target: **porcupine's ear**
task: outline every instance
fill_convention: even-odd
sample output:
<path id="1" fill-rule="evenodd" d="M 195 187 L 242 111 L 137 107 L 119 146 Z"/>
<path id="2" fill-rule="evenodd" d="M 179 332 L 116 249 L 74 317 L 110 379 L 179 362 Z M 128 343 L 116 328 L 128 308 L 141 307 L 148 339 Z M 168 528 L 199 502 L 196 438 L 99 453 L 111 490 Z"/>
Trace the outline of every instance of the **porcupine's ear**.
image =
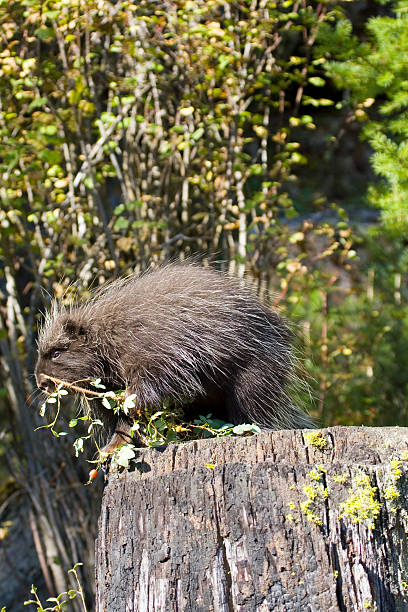
<path id="1" fill-rule="evenodd" d="M 85 339 L 87 335 L 87 331 L 83 325 L 76 321 L 68 318 L 64 324 L 64 330 L 67 335 L 70 339 L 77 339 L 81 338 Z"/>

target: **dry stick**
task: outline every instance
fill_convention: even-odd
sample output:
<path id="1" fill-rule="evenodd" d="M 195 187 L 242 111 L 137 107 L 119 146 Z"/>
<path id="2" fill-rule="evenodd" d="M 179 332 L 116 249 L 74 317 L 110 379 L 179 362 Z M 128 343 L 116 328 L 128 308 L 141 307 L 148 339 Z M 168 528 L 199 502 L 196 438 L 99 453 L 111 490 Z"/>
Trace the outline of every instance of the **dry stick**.
<path id="1" fill-rule="evenodd" d="M 129 109 L 129 105 L 125 105 L 123 108 L 122 113 L 119 113 L 115 120 L 109 125 L 104 133 L 90 149 L 86 153 L 85 159 L 75 177 L 73 184 L 74 188 L 78 187 L 87 174 L 87 170 L 92 168 L 92 162 L 94 164 L 103 158 L 103 147 L 117 126 L 119 122 L 123 120 Z"/>
<path id="2" fill-rule="evenodd" d="M 327 371 L 326 373 L 328 357 L 328 316 L 329 312 L 328 299 L 328 289 L 337 281 L 338 276 L 334 273 L 329 280 L 326 289 L 320 292 L 322 300 L 322 314 L 323 318 L 321 332 L 321 352 L 322 372 L 322 376 L 320 384 L 319 403 L 318 405 L 319 417 L 322 422 L 325 410 L 325 397 L 327 389 Z"/>
<path id="3" fill-rule="evenodd" d="M 41 514 L 39 521 L 42 528 L 42 533 L 47 563 L 52 572 L 57 592 L 61 592 L 66 588 L 67 582 L 66 576 L 62 566 L 58 560 L 61 560 L 67 568 L 70 563 L 67 548 L 64 542 L 64 533 L 68 535 L 61 522 L 61 517 L 56 514 L 58 507 L 54 508 L 50 501 L 50 491 L 47 482 L 42 479 L 40 483 L 42 502 Z"/>
<path id="4" fill-rule="evenodd" d="M 69 383 L 63 380 L 56 378 L 54 378 L 44 374 L 43 377 L 59 385 L 62 385 L 76 392 L 81 393 L 85 395 L 91 395 L 102 399 L 106 394 L 102 392 L 98 392 L 83 388 L 79 386 L 74 383 Z M 121 396 L 115 394 L 115 398 L 120 399 Z M 83 383 L 84 382 L 91 379 L 83 379 Z M 77 382 L 82 382 L 81 380 Z"/>
<path id="5" fill-rule="evenodd" d="M 33 457 L 32 432 L 24 413 L 24 409 L 26 405 L 23 390 L 20 383 L 24 379 L 22 371 L 22 366 L 19 361 L 15 356 L 17 354 L 16 345 L 11 340 L 13 337 L 17 338 L 15 327 L 15 321 L 7 319 L 7 326 L 0 315 L 0 332 L 6 332 L 3 338 L 0 338 L 0 364 L 5 372 L 6 376 L 6 386 L 12 410 L 17 420 L 24 446 L 28 456 Z M 29 467 L 32 467 L 32 462 Z"/>
<path id="6" fill-rule="evenodd" d="M 134 190 L 132 187 L 129 177 L 129 166 L 127 144 L 123 153 L 122 161 L 123 173 L 116 155 L 116 150 L 109 153 L 110 159 L 115 169 L 118 181 L 119 181 L 124 204 L 127 202 L 132 202 L 136 199 Z M 135 227 L 134 232 L 136 238 L 136 242 L 143 253 L 143 249 L 141 241 L 139 229 Z M 99 130 L 104 137 L 106 134 L 105 128 L 101 120 L 99 123 Z M 130 141 L 129 137 L 125 134 L 126 143 Z M 133 119 L 132 126 L 136 123 Z M 119 154 L 119 144 L 117 144 Z M 130 127 L 126 130 L 129 131 Z"/>
<path id="7" fill-rule="evenodd" d="M 323 318 L 321 330 L 321 358 L 323 374 L 320 384 L 319 405 L 319 415 L 321 420 L 323 416 L 325 396 L 327 385 L 326 375 L 327 359 L 328 348 L 327 345 L 328 340 L 327 331 L 328 325 L 327 321 L 328 315 L 328 310 L 327 291 L 321 291 L 322 307 L 322 312 Z"/>
<path id="8" fill-rule="evenodd" d="M 119 264 L 115 249 L 115 246 L 113 241 L 106 211 L 99 192 L 96 187 L 97 182 L 95 178 L 94 165 L 90 157 L 90 145 L 80 140 L 80 147 L 87 163 L 87 173 L 91 179 L 92 183 L 92 187 L 89 187 L 89 191 L 92 195 L 93 205 L 95 210 L 99 215 L 104 231 L 110 254 L 115 263 L 116 269 L 117 271 L 119 267 Z"/>
<path id="9" fill-rule="evenodd" d="M 35 306 L 41 284 L 41 278 L 39 272 L 42 260 L 40 260 L 40 265 L 37 265 L 36 258 L 34 254 L 31 241 L 28 239 L 27 228 L 27 222 L 19 224 L 20 232 L 24 239 L 25 248 L 28 255 L 29 264 L 28 269 L 35 279 L 35 285 L 30 300 L 30 309 L 29 320 L 27 320 L 25 338 L 26 338 L 27 354 L 29 357 L 33 344 L 32 339 L 34 328 L 34 315 L 37 310 Z M 24 176 L 24 181 L 26 189 L 27 198 L 31 209 L 35 210 L 35 203 L 34 192 L 29 179 L 29 174 L 25 165 L 23 158 L 20 158 L 19 164 Z M 40 253 L 44 253 L 45 247 L 40 227 L 40 222 L 37 216 L 33 221 L 34 225 L 34 232 L 40 247 Z"/>
<path id="10" fill-rule="evenodd" d="M 223 259 L 227 259 L 224 249 L 222 247 L 222 235 L 227 218 L 228 211 L 232 202 L 232 198 L 231 194 L 232 190 L 232 178 L 233 156 L 234 156 L 232 144 L 232 132 L 230 123 L 224 123 L 222 127 L 224 137 L 227 141 L 225 162 L 226 168 L 224 179 L 224 187 L 223 191 L 225 195 L 222 198 L 220 202 L 221 209 L 218 218 L 214 233 L 213 242 L 213 251 L 217 252 L 221 251 Z M 232 261 L 233 257 L 231 253 L 228 253 L 230 261 Z M 224 232 L 224 241 L 225 239 L 225 233 L 229 234 L 229 232 Z"/>
<path id="11" fill-rule="evenodd" d="M 31 531 L 33 536 L 34 544 L 36 550 L 40 565 L 43 576 L 49 593 L 52 593 L 54 589 L 53 581 L 50 573 L 48 567 L 47 561 L 44 553 L 40 536 L 36 519 L 35 520 L 34 513 L 30 507 L 29 514 L 29 520 Z"/>
<path id="12" fill-rule="evenodd" d="M 100 399 L 105 397 L 105 393 L 99 392 L 94 391 L 80 387 L 74 383 L 68 383 L 60 379 L 54 378 L 47 375 L 43 375 L 45 379 L 49 380 L 55 383 L 55 384 L 67 387 L 73 391 L 81 393 L 86 396 L 89 395 L 96 397 Z M 123 396 L 116 394 L 109 396 L 119 403 L 123 400 Z M 136 432 L 140 439 L 144 442 L 143 438 L 137 430 Z M 56 416 L 53 425 L 58 417 L 58 412 Z"/>
<path id="13" fill-rule="evenodd" d="M 17 333 L 19 328 L 21 334 L 26 335 L 26 324 L 23 317 L 17 297 L 17 293 L 15 279 L 12 273 L 9 265 L 4 265 L 4 273 L 6 282 L 7 300 L 6 304 L 7 312 L 7 318 L 9 325 L 9 335 L 10 341 L 13 345 L 13 349 L 16 346 L 18 334 Z M 10 325 L 12 321 L 14 325 Z"/>
<path id="14" fill-rule="evenodd" d="M 304 42 L 306 46 L 306 61 L 304 66 L 301 71 L 301 76 L 305 79 L 310 65 L 311 51 L 314 43 L 317 36 L 320 25 L 324 18 L 327 12 L 327 7 L 323 7 L 323 3 L 319 3 L 316 9 L 316 15 L 318 16 L 317 23 L 314 27 L 312 27 L 308 37 L 305 29 L 304 32 Z M 301 102 L 304 90 L 304 83 L 298 87 L 296 95 L 295 103 L 295 107 L 293 115 L 297 115 Z"/>

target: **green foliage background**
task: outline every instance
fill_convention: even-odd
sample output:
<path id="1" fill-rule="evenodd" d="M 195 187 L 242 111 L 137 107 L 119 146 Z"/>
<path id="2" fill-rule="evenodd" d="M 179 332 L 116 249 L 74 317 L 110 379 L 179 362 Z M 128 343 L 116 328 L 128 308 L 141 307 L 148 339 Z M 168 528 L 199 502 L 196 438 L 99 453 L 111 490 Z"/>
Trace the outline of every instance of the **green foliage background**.
<path id="1" fill-rule="evenodd" d="M 372 4 L 368 20 L 359 2 L 240 0 L 110 2 L 106 0 L 70 1 L 0 0 L 0 329 L 2 449 L 14 486 L 24 492 L 48 590 L 56 593 L 67 589 L 65 570 L 79 560 L 88 595 L 92 599 L 92 559 L 98 495 L 76 485 L 86 469 L 72 457 L 71 449 L 32 429 L 39 423 L 33 399 L 36 326 L 48 298 L 41 288 L 67 300 L 75 289 L 86 296 L 92 287 L 118 275 L 192 256 L 232 274 L 246 275 L 262 298 L 271 291 L 274 303 L 299 327 L 299 351 L 304 357 L 303 374 L 310 382 L 312 397 L 301 397 L 320 424 L 406 425 L 408 413 L 407 386 L 408 344 L 407 311 L 407 184 L 408 84 L 405 65 L 408 49 L 407 2 Z M 361 223 L 355 201 L 364 210 L 368 202 L 381 209 L 381 222 Z M 355 172 L 349 151 L 362 151 L 362 178 Z M 336 177 L 337 193 L 330 188 L 326 177 Z M 373 181 L 368 166 L 369 153 L 377 179 Z"/>

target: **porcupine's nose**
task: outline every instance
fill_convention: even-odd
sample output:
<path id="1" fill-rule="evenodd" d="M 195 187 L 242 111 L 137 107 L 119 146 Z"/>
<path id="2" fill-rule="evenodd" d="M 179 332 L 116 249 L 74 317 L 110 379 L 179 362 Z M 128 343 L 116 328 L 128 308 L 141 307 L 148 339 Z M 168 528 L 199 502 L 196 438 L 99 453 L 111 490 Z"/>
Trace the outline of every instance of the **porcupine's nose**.
<path id="1" fill-rule="evenodd" d="M 51 383 L 43 374 L 39 374 L 41 375 L 36 376 L 37 381 L 37 385 L 40 390 L 46 393 L 50 393 L 50 389 Z"/>

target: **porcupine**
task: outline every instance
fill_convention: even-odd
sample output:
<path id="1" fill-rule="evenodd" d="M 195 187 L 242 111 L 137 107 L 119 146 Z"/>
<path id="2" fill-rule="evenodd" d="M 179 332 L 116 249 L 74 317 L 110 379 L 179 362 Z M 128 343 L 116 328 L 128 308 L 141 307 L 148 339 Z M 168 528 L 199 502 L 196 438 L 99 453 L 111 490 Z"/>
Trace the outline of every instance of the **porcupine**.
<path id="1" fill-rule="evenodd" d="M 135 394 L 135 406 L 127 417 L 99 406 L 98 416 L 103 422 L 107 437 L 106 452 L 111 452 L 129 439 L 133 416 L 143 407 L 160 406 L 169 399 L 182 405 L 186 419 L 208 413 L 233 423 L 254 422 L 264 429 L 311 428 L 313 424 L 308 415 L 291 401 L 287 389 L 293 375 L 292 332 L 283 317 L 260 302 L 241 282 L 211 269 L 189 264 L 172 264 L 141 276 L 134 275 L 114 282 L 97 291 L 87 302 L 67 308 L 57 306 L 47 315 L 38 339 L 39 354 L 35 372 L 38 387 L 47 393 L 53 391 L 53 383 L 44 374 L 70 383 L 100 378 L 108 390 L 126 389 L 128 394 Z"/>

